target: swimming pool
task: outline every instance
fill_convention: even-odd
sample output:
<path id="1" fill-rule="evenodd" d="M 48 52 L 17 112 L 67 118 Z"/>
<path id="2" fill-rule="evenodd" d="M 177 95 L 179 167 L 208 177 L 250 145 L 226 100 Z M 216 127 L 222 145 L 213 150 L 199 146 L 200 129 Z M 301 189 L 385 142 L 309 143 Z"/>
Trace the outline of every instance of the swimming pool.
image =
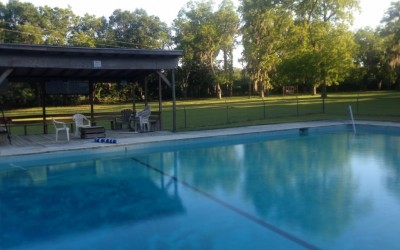
<path id="1" fill-rule="evenodd" d="M 357 126 L 357 134 L 353 133 L 351 127 L 342 126 L 301 129 L 276 132 L 171 142 L 121 148 L 117 150 L 96 150 L 38 155 L 26 157 L 3 157 L 0 161 L 0 249 L 318 249 L 396 249 L 400 222 L 400 133 L 399 129 L 370 126 Z"/>

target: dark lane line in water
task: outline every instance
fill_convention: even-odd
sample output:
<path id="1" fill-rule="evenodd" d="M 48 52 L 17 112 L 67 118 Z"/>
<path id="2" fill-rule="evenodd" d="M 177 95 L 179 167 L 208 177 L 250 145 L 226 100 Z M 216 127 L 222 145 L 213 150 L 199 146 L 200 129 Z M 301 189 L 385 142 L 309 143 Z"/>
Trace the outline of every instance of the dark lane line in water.
<path id="1" fill-rule="evenodd" d="M 221 200 L 214 196 L 197 188 L 186 182 L 177 178 L 177 177 L 169 174 L 155 167 L 136 158 L 131 158 L 131 159 L 152 170 L 172 179 L 192 190 L 219 204 L 235 212 L 240 215 L 241 215 L 254 222 L 276 233 L 289 240 L 298 244 L 307 249 L 314 250 L 320 249 L 312 244 L 293 235 L 272 225 L 230 204 Z"/>

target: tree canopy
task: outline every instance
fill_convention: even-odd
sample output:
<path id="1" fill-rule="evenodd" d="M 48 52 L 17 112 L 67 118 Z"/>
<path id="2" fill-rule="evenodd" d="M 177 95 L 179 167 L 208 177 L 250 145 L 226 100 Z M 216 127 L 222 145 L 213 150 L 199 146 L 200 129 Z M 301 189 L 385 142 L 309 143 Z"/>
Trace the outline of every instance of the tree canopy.
<path id="1" fill-rule="evenodd" d="M 394 72 L 395 82 L 400 89 L 400 1 L 392 2 L 390 7 L 387 11 L 382 21 L 384 25 L 381 32 L 382 35 L 386 41 L 386 58 L 388 63 Z"/>
<path id="2" fill-rule="evenodd" d="M 124 10 L 116 9 L 107 17 L 99 17 L 89 14 L 78 16 L 69 8 L 52 8 L 48 6 L 35 6 L 29 3 L 10 0 L 6 4 L 0 3 L 0 42 L 91 47 L 119 47 L 141 49 L 180 49 L 185 52 L 178 69 L 177 79 L 179 94 L 183 97 L 199 97 L 232 95 L 234 88 L 241 95 L 255 90 L 261 96 L 278 90 L 286 85 L 297 85 L 314 94 L 319 88 L 324 98 L 328 87 L 349 85 L 352 89 L 387 88 L 400 87 L 400 1 L 393 2 L 383 18 L 381 25 L 374 29 L 351 30 L 350 25 L 353 20 L 353 13 L 359 10 L 359 0 L 295 0 L 291 1 L 279 0 L 241 0 L 238 7 L 230 0 L 224 0 L 217 6 L 211 1 L 190 1 L 183 7 L 170 27 L 156 16 L 149 15 L 144 9 Z M 242 58 L 234 58 L 235 50 L 238 45 L 243 46 Z M 235 69 L 233 62 L 240 59 L 243 69 Z M 241 79 L 240 70 L 248 77 Z M 251 81 L 251 88 L 246 88 L 248 81 Z"/>
<path id="3" fill-rule="evenodd" d="M 220 83 L 227 83 L 229 79 L 228 75 L 231 75 L 233 60 L 233 50 L 235 45 L 236 37 L 238 33 L 239 19 L 234 9 L 233 3 L 228 0 L 224 0 L 216 11 L 214 11 L 213 1 L 203 2 L 188 2 L 187 6 L 180 11 L 178 16 L 174 23 L 175 43 L 177 47 L 185 51 L 185 56 L 182 62 L 182 66 L 186 81 L 190 81 L 191 76 L 196 76 L 198 69 L 201 75 L 206 72 L 207 78 L 200 78 L 198 84 L 202 85 L 206 88 L 208 93 L 213 92 L 214 89 L 218 89 Z M 222 69 L 218 69 L 218 64 L 217 59 L 221 52 L 224 58 Z"/>
<path id="4" fill-rule="evenodd" d="M 348 29 L 347 23 L 351 22 L 351 10 L 358 5 L 356 0 L 350 1 L 327 0 L 315 1 L 271 1 L 243 0 L 241 10 L 244 24 L 242 28 L 245 60 L 249 63 L 248 70 L 254 81 L 255 89 L 258 85 L 262 86 L 261 95 L 264 91 L 264 86 L 271 87 L 270 83 L 275 73 L 280 72 L 275 77 L 275 81 L 281 82 L 277 84 L 294 84 L 303 83 L 313 86 L 315 91 L 315 86 L 337 83 L 343 80 L 352 65 L 354 49 L 354 43 L 352 34 Z"/>

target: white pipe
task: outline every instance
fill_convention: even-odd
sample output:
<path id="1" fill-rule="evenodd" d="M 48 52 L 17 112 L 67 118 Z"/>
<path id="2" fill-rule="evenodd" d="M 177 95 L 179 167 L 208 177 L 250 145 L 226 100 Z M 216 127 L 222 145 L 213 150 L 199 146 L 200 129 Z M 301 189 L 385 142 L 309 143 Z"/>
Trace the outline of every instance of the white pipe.
<path id="1" fill-rule="evenodd" d="M 352 109 L 351 105 L 349 105 L 349 111 L 352 123 L 354 133 L 356 133 L 355 121 L 354 120 Z"/>

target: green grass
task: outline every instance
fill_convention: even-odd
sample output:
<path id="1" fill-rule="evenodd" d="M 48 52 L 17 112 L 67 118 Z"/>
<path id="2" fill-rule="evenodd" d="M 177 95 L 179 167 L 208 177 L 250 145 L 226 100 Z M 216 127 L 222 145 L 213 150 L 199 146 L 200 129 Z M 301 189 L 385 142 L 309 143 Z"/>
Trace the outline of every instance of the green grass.
<path id="1" fill-rule="evenodd" d="M 219 100 L 215 98 L 177 101 L 177 122 L 176 127 L 178 131 L 211 129 L 265 124 L 307 121 L 341 119 L 349 119 L 348 105 L 352 106 L 354 116 L 356 120 L 376 120 L 400 122 L 400 91 L 381 91 L 379 92 L 335 93 L 329 93 L 323 107 L 323 100 L 318 96 L 305 95 L 293 96 L 270 96 L 263 99 L 256 96 L 250 97 L 230 97 Z M 60 113 L 72 114 L 77 113 L 90 113 L 90 104 L 70 107 L 46 107 L 46 113 L 50 115 Z M 132 108 L 131 102 L 122 104 L 95 104 L 94 113 L 105 112 L 114 112 L 118 114 L 122 108 Z M 172 101 L 165 101 L 163 105 L 163 130 L 172 130 Z M 6 111 L 6 116 L 15 117 L 19 115 L 37 115 L 42 113 L 42 108 L 35 108 L 11 110 Z M 42 133 L 43 129 L 41 126 L 31 126 L 28 133 Z M 109 128 L 111 121 L 97 121 L 97 124 Z M 13 128 L 13 134 L 23 134 L 23 128 Z M 156 101 L 150 103 L 153 110 L 157 110 L 159 105 Z M 143 108 L 143 102 L 136 105 L 138 111 Z"/>
<path id="2" fill-rule="evenodd" d="M 345 93 L 329 94 L 327 99 L 325 99 L 325 107 L 323 107 L 323 100 L 318 96 L 305 95 L 295 96 L 271 96 L 264 99 L 257 97 L 238 97 L 228 98 L 221 100 L 213 99 L 189 101 L 178 102 L 177 123 L 178 130 L 193 130 L 232 127 L 265 124 L 320 120 L 345 119 L 349 119 L 348 108 L 351 104 L 355 118 L 356 119 L 378 120 L 400 122 L 400 112 L 398 105 L 400 102 L 400 92 L 362 92 L 358 93 Z M 186 123 L 184 119 L 186 116 Z"/>

